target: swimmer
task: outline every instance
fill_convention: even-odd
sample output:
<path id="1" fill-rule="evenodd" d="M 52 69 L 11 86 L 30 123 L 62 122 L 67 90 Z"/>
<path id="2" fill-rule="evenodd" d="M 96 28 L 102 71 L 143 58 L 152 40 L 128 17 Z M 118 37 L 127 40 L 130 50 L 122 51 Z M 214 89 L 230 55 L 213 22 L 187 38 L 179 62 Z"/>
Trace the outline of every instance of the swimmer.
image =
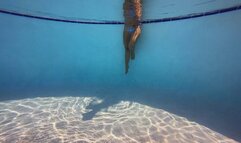
<path id="1" fill-rule="evenodd" d="M 130 58 L 133 60 L 135 57 L 134 47 L 137 40 L 141 32 L 140 22 L 141 20 L 142 13 L 142 9 L 141 0 L 125 0 L 123 7 L 124 11 L 125 23 L 123 37 L 124 46 L 125 50 L 125 72 L 127 75 L 128 71 Z"/>

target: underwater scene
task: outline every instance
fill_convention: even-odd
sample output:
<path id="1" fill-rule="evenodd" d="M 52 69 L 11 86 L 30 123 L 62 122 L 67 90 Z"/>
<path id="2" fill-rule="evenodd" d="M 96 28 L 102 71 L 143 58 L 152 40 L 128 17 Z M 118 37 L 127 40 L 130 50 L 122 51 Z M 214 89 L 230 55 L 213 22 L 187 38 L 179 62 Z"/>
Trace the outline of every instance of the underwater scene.
<path id="1" fill-rule="evenodd" d="M 0 0 L 0 143 L 236 143 L 241 142 L 241 0 L 103 0 L 99 1 L 95 0 L 34 0 Z"/>

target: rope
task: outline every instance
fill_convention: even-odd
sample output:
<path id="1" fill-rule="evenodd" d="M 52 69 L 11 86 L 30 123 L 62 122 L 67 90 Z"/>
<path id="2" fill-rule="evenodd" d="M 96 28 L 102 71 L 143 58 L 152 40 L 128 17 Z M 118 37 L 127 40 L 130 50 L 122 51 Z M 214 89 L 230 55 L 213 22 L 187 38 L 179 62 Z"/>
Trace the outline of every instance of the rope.
<path id="1" fill-rule="evenodd" d="M 124 22 L 122 21 L 101 20 L 89 20 L 89 21 L 81 19 L 76 19 L 52 17 L 45 16 L 33 15 L 25 13 L 22 13 L 15 11 L 0 9 L 0 13 L 12 15 L 17 16 L 30 18 L 43 20 L 52 21 L 69 23 L 86 24 L 94 24 L 117 25 L 124 24 Z M 240 10 L 241 10 L 241 4 L 239 5 L 238 5 L 226 8 L 215 10 L 210 11 L 206 12 L 194 13 L 180 16 L 164 18 L 156 19 L 151 19 L 143 20 L 139 23 L 144 24 L 157 23 L 175 21 L 189 19 L 207 16 L 219 14 L 233 11 Z"/>

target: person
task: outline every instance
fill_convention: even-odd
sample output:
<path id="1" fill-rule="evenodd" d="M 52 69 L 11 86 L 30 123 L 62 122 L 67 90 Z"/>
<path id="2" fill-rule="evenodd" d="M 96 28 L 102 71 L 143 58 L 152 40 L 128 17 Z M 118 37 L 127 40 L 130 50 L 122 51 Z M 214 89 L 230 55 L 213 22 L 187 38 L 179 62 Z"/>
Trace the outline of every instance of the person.
<path id="1" fill-rule="evenodd" d="M 123 39 L 125 51 L 125 72 L 127 75 L 129 67 L 129 62 L 131 58 L 132 60 L 135 58 L 135 54 L 134 47 L 136 42 L 138 38 L 141 33 L 141 25 L 140 25 L 142 13 L 142 5 L 141 0 L 125 0 L 125 1 L 123 5 L 124 14 L 125 22 L 124 26 Z"/>

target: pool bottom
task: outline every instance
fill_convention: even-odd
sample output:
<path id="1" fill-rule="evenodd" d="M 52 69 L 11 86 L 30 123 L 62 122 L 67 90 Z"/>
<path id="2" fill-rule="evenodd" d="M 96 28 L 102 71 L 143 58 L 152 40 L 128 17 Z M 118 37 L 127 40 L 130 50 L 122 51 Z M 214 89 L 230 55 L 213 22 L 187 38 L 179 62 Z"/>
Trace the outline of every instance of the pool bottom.
<path id="1" fill-rule="evenodd" d="M 86 108 L 91 104 L 98 104 L 102 102 L 102 100 L 92 97 L 47 97 L 43 98 L 35 98 L 19 100 L 0 102 L 0 142 L 7 143 L 15 142 L 20 143 L 25 143 L 29 142 L 33 143 L 58 142 L 77 142 L 81 143 L 88 142 L 111 142 L 115 143 L 122 142 L 126 143 L 131 142 L 146 142 L 187 143 L 191 142 L 226 143 L 235 143 L 237 142 L 194 122 L 189 121 L 185 118 L 169 113 L 161 109 L 154 108 L 134 102 L 123 101 L 100 111 L 90 120 L 83 121 L 83 115 L 91 111 L 92 110 Z"/>

